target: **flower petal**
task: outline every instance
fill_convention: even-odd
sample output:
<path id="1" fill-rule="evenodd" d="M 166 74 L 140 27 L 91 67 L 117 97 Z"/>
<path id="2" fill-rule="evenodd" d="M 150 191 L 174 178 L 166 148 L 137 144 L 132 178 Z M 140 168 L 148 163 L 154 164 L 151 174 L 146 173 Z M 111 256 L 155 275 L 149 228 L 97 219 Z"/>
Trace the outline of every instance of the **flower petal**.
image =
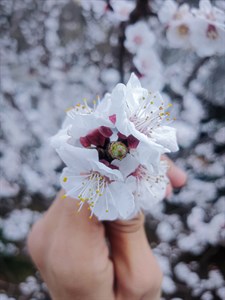
<path id="1" fill-rule="evenodd" d="M 140 162 L 137 161 L 132 155 L 128 154 L 127 155 L 124 159 L 120 160 L 113 160 L 112 163 L 114 165 L 118 167 L 119 167 L 119 171 L 123 174 L 124 178 L 125 178 L 133 172 L 134 172 L 140 163 Z"/>
<path id="2" fill-rule="evenodd" d="M 112 221 L 117 219 L 119 215 L 117 210 L 113 204 L 111 202 L 107 203 L 105 202 L 108 200 L 104 199 L 104 198 L 109 195 L 106 195 L 104 196 L 98 200 L 94 207 L 94 209 L 91 208 L 92 211 L 93 209 L 94 215 L 96 215 L 98 217 L 99 221 L 104 221 L 109 220 L 107 221 Z"/>
<path id="3" fill-rule="evenodd" d="M 121 218 L 124 219 L 128 219 L 130 215 L 131 215 L 135 208 L 134 199 L 133 195 L 128 189 L 125 184 L 125 183 L 120 182 L 116 181 L 118 182 L 113 182 L 109 185 L 109 189 L 113 198 L 115 202 L 115 205 L 117 208 Z"/>
<path id="4" fill-rule="evenodd" d="M 62 186 L 65 190 L 66 191 L 66 195 L 78 199 L 79 192 L 80 190 L 83 186 L 82 184 L 86 176 L 78 174 L 80 173 L 75 171 L 77 170 L 73 170 L 68 168 L 64 168 L 60 178 L 60 181 Z"/>
<path id="5" fill-rule="evenodd" d="M 91 169 L 90 166 L 89 160 L 98 160 L 98 155 L 97 150 L 93 149 L 87 149 L 76 147 L 73 146 L 66 143 L 65 143 L 61 145 L 61 147 L 56 149 L 57 152 L 61 158 L 67 166 L 73 169 L 77 169 L 79 173 L 80 172 L 84 172 Z"/>
<path id="6" fill-rule="evenodd" d="M 178 151 L 179 148 L 177 144 L 176 131 L 176 129 L 172 127 L 166 126 L 162 126 L 155 129 L 152 134 L 152 138 L 158 143 L 164 147 L 166 152 L 169 152 L 174 151 L 172 152 Z"/>

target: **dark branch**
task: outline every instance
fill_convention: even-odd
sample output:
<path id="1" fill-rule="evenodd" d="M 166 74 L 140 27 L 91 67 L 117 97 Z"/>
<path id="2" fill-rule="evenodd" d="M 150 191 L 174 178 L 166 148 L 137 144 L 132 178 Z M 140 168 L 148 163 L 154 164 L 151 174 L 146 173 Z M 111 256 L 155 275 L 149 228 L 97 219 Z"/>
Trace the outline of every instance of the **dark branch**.
<path id="1" fill-rule="evenodd" d="M 142 18 L 146 18 L 150 16 L 156 16 L 156 15 L 152 10 L 151 8 L 148 0 L 137 0 L 135 9 L 131 12 L 130 16 L 130 20 L 129 20 L 132 24 L 136 22 L 140 19 Z"/>
<path id="2" fill-rule="evenodd" d="M 205 63 L 209 61 L 210 57 L 206 57 L 202 59 L 195 65 L 195 66 L 193 70 L 186 80 L 184 84 L 184 86 L 187 90 L 189 88 L 191 83 L 197 76 L 200 69 Z"/>

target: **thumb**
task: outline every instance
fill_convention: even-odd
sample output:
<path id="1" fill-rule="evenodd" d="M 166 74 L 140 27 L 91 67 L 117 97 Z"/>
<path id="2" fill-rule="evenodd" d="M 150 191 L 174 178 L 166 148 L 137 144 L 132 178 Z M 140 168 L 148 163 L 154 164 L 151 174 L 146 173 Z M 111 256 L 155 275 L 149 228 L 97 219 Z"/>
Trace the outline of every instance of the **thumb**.
<path id="1" fill-rule="evenodd" d="M 157 262 L 152 252 L 147 239 L 144 226 L 144 215 L 140 212 L 136 217 L 131 220 L 125 221 L 120 220 L 113 222 L 106 222 L 106 228 L 111 248 L 112 259 L 114 264 L 116 281 L 117 294 L 119 295 L 118 299 L 133 299 L 133 295 L 136 294 L 141 298 L 141 294 L 145 293 L 151 289 L 150 293 L 153 295 L 159 293 L 162 275 Z M 155 299 L 154 297 L 146 298 L 147 299 Z"/>

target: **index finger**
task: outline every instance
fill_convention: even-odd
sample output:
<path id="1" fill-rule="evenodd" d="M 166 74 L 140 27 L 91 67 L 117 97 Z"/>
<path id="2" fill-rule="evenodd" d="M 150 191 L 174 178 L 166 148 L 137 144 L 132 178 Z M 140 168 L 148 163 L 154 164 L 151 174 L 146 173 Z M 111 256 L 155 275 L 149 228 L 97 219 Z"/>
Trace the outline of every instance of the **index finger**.
<path id="1" fill-rule="evenodd" d="M 172 187 L 177 188 L 181 187 L 186 184 L 187 178 L 187 174 L 180 168 L 175 165 L 173 161 L 166 156 L 162 156 L 162 160 L 165 160 L 168 164 L 169 168 L 167 174 L 168 177 L 171 183 Z"/>

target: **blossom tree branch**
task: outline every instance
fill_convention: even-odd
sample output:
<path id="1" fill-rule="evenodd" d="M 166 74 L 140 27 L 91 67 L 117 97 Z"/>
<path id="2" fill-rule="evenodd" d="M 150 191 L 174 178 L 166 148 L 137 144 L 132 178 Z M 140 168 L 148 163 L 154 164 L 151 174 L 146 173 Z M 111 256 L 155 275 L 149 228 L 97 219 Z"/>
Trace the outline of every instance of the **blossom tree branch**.
<path id="1" fill-rule="evenodd" d="M 131 12 L 130 17 L 130 23 L 134 23 L 138 21 L 139 19 L 144 18 L 151 16 L 157 16 L 152 10 L 150 5 L 149 2 L 151 1 L 147 0 L 137 0 L 135 9 Z"/>
<path id="2" fill-rule="evenodd" d="M 187 78 L 184 84 L 184 86 L 187 90 L 189 88 L 191 83 L 196 77 L 197 76 L 200 69 L 203 65 L 209 61 L 210 57 L 205 57 L 203 58 L 197 63 L 193 69 L 193 70 L 189 76 Z"/>

